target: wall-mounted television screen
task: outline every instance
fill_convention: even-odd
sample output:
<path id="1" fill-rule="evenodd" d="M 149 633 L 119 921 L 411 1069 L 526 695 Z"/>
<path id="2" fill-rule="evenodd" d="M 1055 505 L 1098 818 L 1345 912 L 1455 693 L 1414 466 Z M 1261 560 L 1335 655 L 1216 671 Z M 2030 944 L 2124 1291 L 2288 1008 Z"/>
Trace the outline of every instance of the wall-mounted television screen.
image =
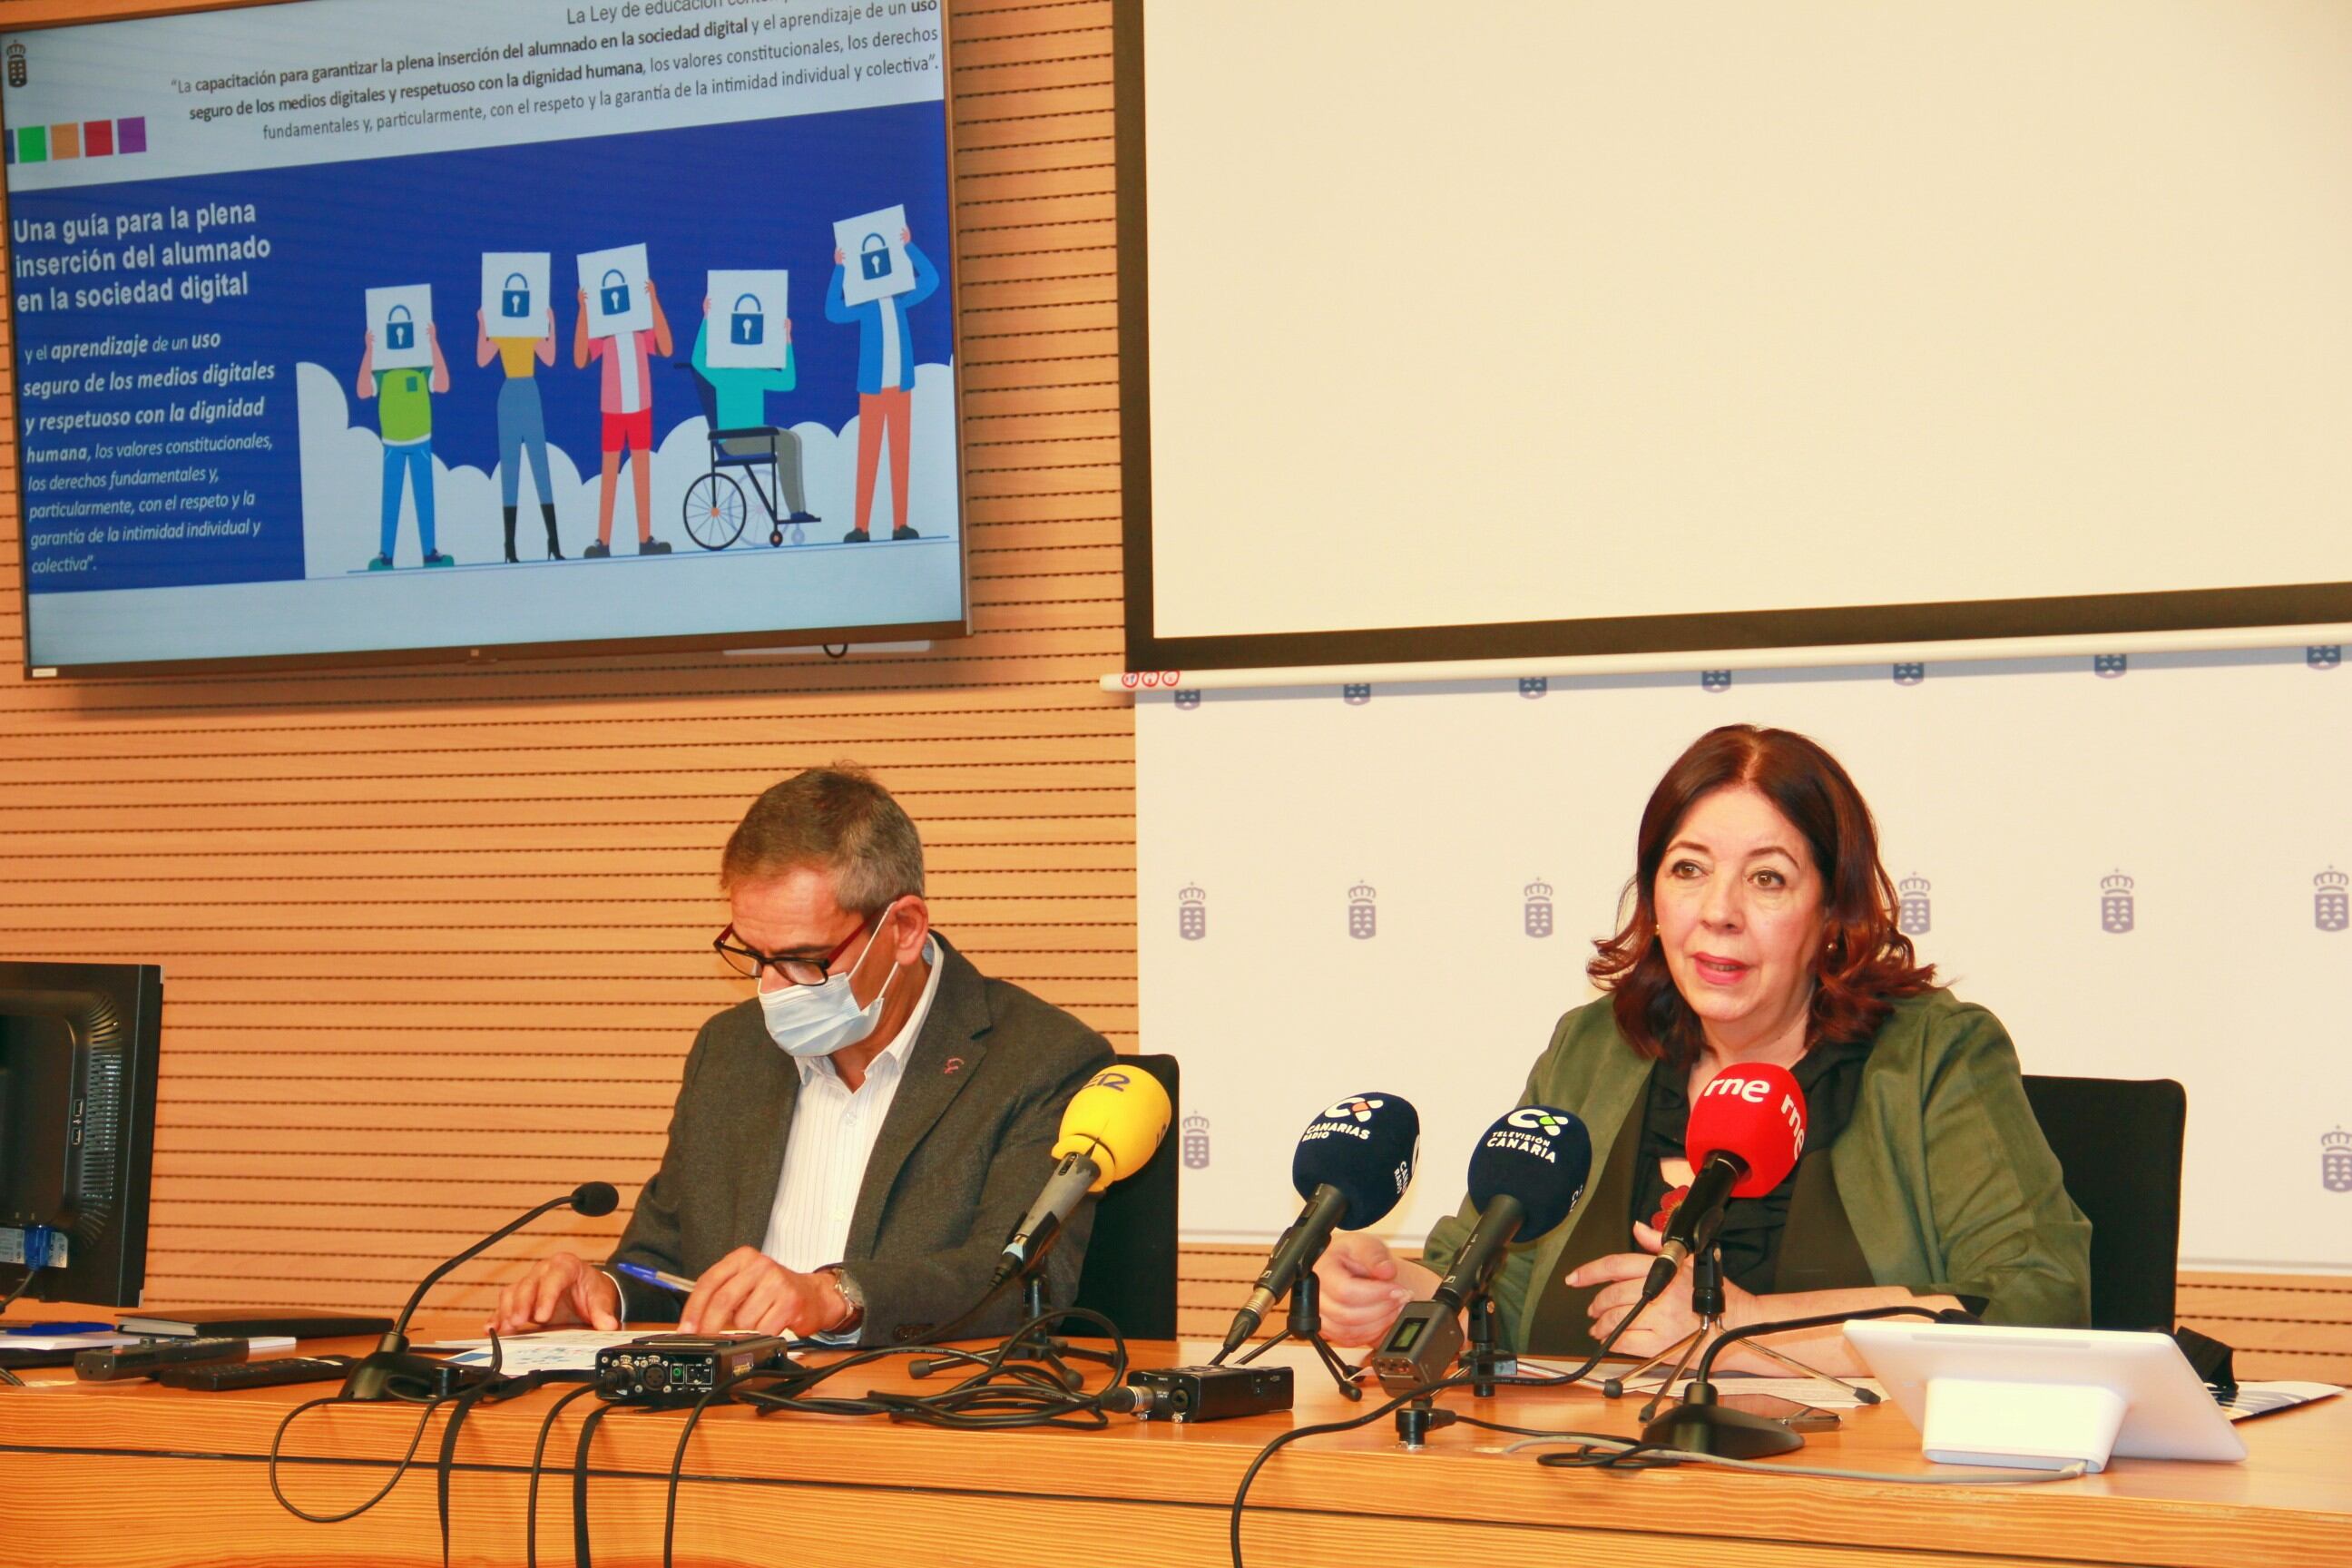
<path id="1" fill-rule="evenodd" d="M 26 661 L 33 673 L 113 672 L 246 660 L 341 661 L 958 635 L 966 629 L 945 24 L 939 0 L 296 0 L 0 34 Z"/>

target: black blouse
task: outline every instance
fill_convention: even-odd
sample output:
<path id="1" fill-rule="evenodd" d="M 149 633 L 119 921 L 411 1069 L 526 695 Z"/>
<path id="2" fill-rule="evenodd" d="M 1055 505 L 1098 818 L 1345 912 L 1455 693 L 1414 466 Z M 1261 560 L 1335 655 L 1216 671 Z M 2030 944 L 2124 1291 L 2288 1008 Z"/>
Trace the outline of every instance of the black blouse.
<path id="1" fill-rule="evenodd" d="M 1634 1174 L 1631 1219 L 1651 1224 L 1671 1187 L 1659 1166 L 1662 1160 L 1685 1158 L 1684 1138 L 1689 1119 L 1688 1074 L 1662 1059 L 1654 1062 L 1649 1077 Z M 1782 1237 L 1798 1173 L 1793 1170 L 1769 1193 L 1758 1198 L 1733 1198 L 1727 1205 L 1718 1237 L 1725 1276 L 1744 1289 L 1759 1294 L 1773 1291 Z M 1868 1041 L 1822 1045 L 1809 1052 L 1792 1069 L 1807 1109 L 1806 1152 L 1831 1148 L 1852 1119 L 1869 1051 Z"/>

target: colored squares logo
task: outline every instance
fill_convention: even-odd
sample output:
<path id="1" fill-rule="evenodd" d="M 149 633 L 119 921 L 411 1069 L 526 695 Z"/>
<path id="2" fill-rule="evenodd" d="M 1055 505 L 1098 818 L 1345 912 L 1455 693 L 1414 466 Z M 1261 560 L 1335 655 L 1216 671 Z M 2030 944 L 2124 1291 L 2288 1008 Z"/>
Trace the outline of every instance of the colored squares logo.
<path id="1" fill-rule="evenodd" d="M 145 117 L 20 127 L 4 139 L 11 162 L 32 163 L 138 153 L 147 151 Z"/>

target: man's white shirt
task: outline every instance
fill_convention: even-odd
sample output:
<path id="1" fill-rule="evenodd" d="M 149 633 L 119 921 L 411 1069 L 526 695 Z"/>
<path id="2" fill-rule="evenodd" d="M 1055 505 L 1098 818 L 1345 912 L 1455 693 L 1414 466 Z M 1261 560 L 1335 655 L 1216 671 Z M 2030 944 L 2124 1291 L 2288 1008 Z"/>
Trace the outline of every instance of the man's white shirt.
<path id="1" fill-rule="evenodd" d="M 927 938 L 924 956 L 929 965 L 922 994 L 895 1039 L 869 1064 L 858 1089 L 847 1089 L 830 1058 L 794 1058 L 801 1082 L 782 1168 L 761 1251 L 787 1268 L 803 1273 L 843 1259 L 852 1218 L 872 1151 L 903 1078 L 906 1061 L 929 1014 L 943 969 L 937 940 Z"/>

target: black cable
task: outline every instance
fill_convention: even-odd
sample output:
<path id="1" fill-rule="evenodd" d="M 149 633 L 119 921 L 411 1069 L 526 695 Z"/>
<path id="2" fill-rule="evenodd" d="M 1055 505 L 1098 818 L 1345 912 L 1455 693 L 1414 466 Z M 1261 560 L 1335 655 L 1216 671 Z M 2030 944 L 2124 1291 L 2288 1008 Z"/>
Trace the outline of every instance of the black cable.
<path id="1" fill-rule="evenodd" d="M 449 1568 L 451 1536 L 449 1518 L 450 1491 L 455 1447 L 457 1435 L 473 1405 L 491 1394 L 498 1385 L 503 1350 L 495 1327 L 490 1329 L 491 1360 L 484 1380 L 457 1394 L 446 1420 L 436 1468 L 436 1500 L 443 1568 Z"/>
<path id="2" fill-rule="evenodd" d="M 691 1436 L 705 1411 L 714 1403 L 728 1398 L 735 1388 L 746 1383 L 767 1378 L 795 1379 L 809 1376 L 808 1369 L 794 1367 L 784 1369 L 755 1369 L 727 1379 L 698 1397 L 689 1409 L 675 1447 L 666 1493 L 663 1554 L 664 1568 L 672 1568 L 677 1504 L 681 1485 L 684 1458 Z"/>
<path id="3" fill-rule="evenodd" d="M 1398 1395 L 1379 1407 L 1344 1420 L 1294 1428 L 1271 1439 L 1247 1467 L 1237 1487 L 1230 1514 L 1229 1542 L 1234 1568 L 1244 1568 L 1241 1531 L 1245 1497 L 1259 1471 L 1282 1447 L 1305 1437 L 1355 1430 L 1390 1415 L 1415 1400 L 1454 1387 L 1465 1386 L 1475 1380 L 1473 1374 L 1457 1373 L 1454 1376 L 1426 1384 Z"/>
<path id="4" fill-rule="evenodd" d="M 964 1431 L 1056 1425 L 1097 1429 L 1109 1424 L 1101 1401 L 1123 1379 L 1129 1359 L 1124 1336 L 1108 1318 L 1085 1309 L 1054 1309 L 1018 1327 L 1013 1335 L 985 1353 L 935 1343 L 879 1347 L 858 1351 L 824 1367 L 753 1368 L 720 1382 L 689 1406 L 674 1450 L 666 1494 L 663 1568 L 674 1564 L 676 1514 L 688 1445 L 702 1416 L 712 1405 L 730 1401 L 749 1405 L 762 1417 L 779 1410 L 840 1415 L 880 1415 Z M 1105 1388 L 1089 1394 L 1074 1392 L 1041 1369 L 1010 1362 L 1011 1354 L 1031 1331 L 1074 1316 L 1106 1330 L 1113 1345 Z M 979 1370 L 952 1387 L 918 1397 L 869 1391 L 863 1397 L 817 1396 L 812 1391 L 849 1371 L 896 1357 L 916 1356 L 972 1363 Z"/>
<path id="5" fill-rule="evenodd" d="M 603 1418 L 621 1406 L 606 1402 L 591 1410 L 584 1418 L 576 1446 L 572 1491 L 575 1568 L 593 1568 L 587 1501 L 590 1449 L 594 1430 Z"/>
<path id="6" fill-rule="evenodd" d="M 1281 1447 L 1306 1436 L 1349 1431 L 1370 1424 L 1418 1398 L 1431 1397 L 1443 1391 L 1484 1382 L 1498 1386 L 1558 1387 L 1580 1382 L 1593 1371 L 1639 1317 L 1646 1301 L 1627 1313 L 1583 1363 L 1566 1373 L 1515 1375 L 1485 1379 L 1465 1372 L 1422 1385 L 1377 1408 L 1341 1421 L 1295 1428 L 1270 1440 L 1245 1470 L 1236 1489 L 1229 1521 L 1229 1542 L 1233 1568 L 1244 1568 L 1241 1534 L 1246 1494 L 1258 1473 Z M 1471 1416 L 1456 1417 L 1470 1424 L 1531 1436 L 1550 1436 L 1555 1434 L 1500 1426 Z"/>
<path id="7" fill-rule="evenodd" d="M 390 1478 L 377 1492 L 347 1511 L 334 1514 L 313 1514 L 292 1503 L 283 1492 L 278 1478 L 282 1439 L 290 1424 L 305 1411 L 333 1404 L 346 1403 L 339 1394 L 310 1399 L 290 1409 L 274 1432 L 268 1460 L 268 1479 L 274 1498 L 288 1511 L 307 1521 L 325 1524 L 344 1522 L 368 1510 L 389 1495 L 410 1467 L 433 1414 L 443 1401 L 439 1395 L 423 1400 L 419 1421 L 406 1450 Z"/>
<path id="8" fill-rule="evenodd" d="M 473 1385 L 453 1398 L 446 1425 L 436 1468 L 436 1495 L 445 1568 L 448 1565 L 451 1540 L 449 1514 L 455 1447 L 458 1433 L 476 1404 L 499 1403 L 520 1396 L 553 1382 L 585 1382 L 587 1373 L 556 1371 L 539 1371 Z"/>
<path id="9" fill-rule="evenodd" d="M 537 1568 L 535 1543 L 537 1502 L 546 1446 L 554 1423 L 563 1409 L 583 1395 L 594 1392 L 594 1384 L 583 1384 L 557 1399 L 544 1416 L 534 1446 L 527 1494 L 526 1521 L 526 1568 Z"/>
<path id="10" fill-rule="evenodd" d="M 453 1399 L 440 1446 L 436 1468 L 436 1500 L 443 1568 L 449 1568 L 451 1545 L 450 1499 L 455 1445 L 460 1429 L 472 1407 L 491 1394 L 494 1385 L 483 1383 L 463 1392 Z"/>
<path id="11" fill-rule="evenodd" d="M 1563 1386 L 1580 1382 L 1593 1372 L 1601 1361 L 1611 1354 L 1616 1342 L 1637 1321 L 1654 1297 L 1640 1300 L 1612 1330 L 1596 1349 L 1582 1363 L 1568 1372 L 1559 1373 L 1525 1374 L 1510 1381 L 1517 1384 L 1531 1386 Z"/>

